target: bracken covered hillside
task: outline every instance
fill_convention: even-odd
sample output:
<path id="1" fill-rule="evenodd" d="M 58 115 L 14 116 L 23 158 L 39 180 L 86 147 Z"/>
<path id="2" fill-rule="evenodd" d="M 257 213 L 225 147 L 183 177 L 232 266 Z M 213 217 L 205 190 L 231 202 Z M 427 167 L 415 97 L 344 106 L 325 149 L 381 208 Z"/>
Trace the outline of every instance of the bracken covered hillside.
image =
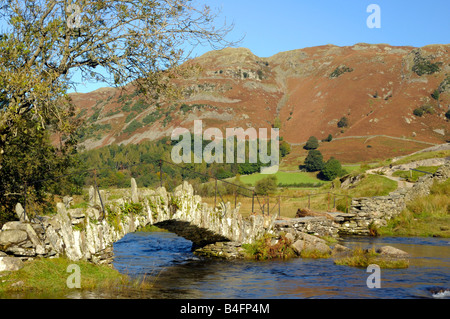
<path id="1" fill-rule="evenodd" d="M 332 45 L 308 48 L 280 53 L 268 58 L 257 57 L 250 50 L 243 48 L 229 48 L 219 51 L 212 51 L 188 62 L 198 64 L 202 69 L 194 77 L 178 80 L 177 84 L 186 89 L 183 99 L 159 105 L 136 94 L 131 86 L 121 89 L 106 88 L 83 94 L 70 94 L 77 109 L 77 116 L 89 124 L 82 135 L 83 145 L 90 149 L 116 143 L 120 144 L 139 143 L 145 140 L 154 140 L 170 135 L 176 127 L 183 127 L 193 130 L 193 120 L 202 119 L 204 127 L 217 127 L 222 129 L 235 127 L 254 128 L 270 127 L 276 123 L 281 123 L 281 136 L 291 144 L 303 144 L 311 134 L 322 140 L 331 134 L 336 144 L 341 140 L 339 151 L 352 150 L 352 140 L 386 138 L 404 144 L 406 152 L 445 142 L 450 139 L 450 124 L 446 116 L 450 106 L 450 45 L 432 45 L 420 48 L 408 47 L 394 47 L 384 44 L 358 44 L 350 47 L 340 47 Z M 348 125 L 338 122 L 345 117 Z"/>

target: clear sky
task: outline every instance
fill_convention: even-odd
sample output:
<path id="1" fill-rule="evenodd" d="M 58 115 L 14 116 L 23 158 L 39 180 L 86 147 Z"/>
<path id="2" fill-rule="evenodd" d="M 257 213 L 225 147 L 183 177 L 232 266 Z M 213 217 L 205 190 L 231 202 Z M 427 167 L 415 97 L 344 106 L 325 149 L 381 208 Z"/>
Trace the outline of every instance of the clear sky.
<path id="1" fill-rule="evenodd" d="M 450 44 L 450 0 L 311 0 L 195 0 L 199 3 L 204 3 L 216 9 L 221 9 L 221 14 L 217 22 L 222 24 L 225 18 L 228 23 L 234 22 L 235 26 L 234 31 L 229 35 L 229 40 L 234 40 L 246 36 L 238 46 L 248 48 L 256 55 L 262 57 L 268 57 L 280 52 L 308 47 L 330 44 L 341 46 L 353 45 L 357 43 L 384 43 L 396 46 L 405 45 L 419 47 L 431 44 Z M 367 19 L 373 13 L 366 10 L 370 4 L 377 4 L 381 10 L 380 20 L 381 28 L 368 28 Z M 77 87 L 78 92 L 88 92 L 106 85 L 100 83 L 95 84 L 81 85 Z M 210 50 L 210 48 L 197 48 L 194 55 L 200 55 Z"/>

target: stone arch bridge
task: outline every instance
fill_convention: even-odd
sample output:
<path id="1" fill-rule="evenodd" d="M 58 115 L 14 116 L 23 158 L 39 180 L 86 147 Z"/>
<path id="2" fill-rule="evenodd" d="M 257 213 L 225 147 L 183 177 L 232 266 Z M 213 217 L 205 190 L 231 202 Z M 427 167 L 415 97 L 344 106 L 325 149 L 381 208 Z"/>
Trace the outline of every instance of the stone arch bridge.
<path id="1" fill-rule="evenodd" d="M 202 247 L 212 243 L 220 242 L 251 243 L 267 232 L 271 232 L 276 217 L 253 215 L 245 220 L 239 212 L 239 205 L 233 209 L 229 203 L 216 207 L 211 207 L 202 202 L 201 197 L 194 194 L 193 187 L 186 182 L 176 188 L 173 193 L 168 193 L 164 187 L 153 190 L 137 187 L 133 178 L 131 190 L 125 190 L 123 196 L 114 200 L 105 199 L 105 193 L 101 191 L 101 200 L 91 187 L 88 208 L 70 208 L 70 202 L 57 203 L 57 213 L 52 216 L 36 216 L 31 223 L 27 220 L 9 222 L 4 225 L 0 234 L 0 252 L 24 259 L 38 257 L 65 256 L 72 260 L 87 260 L 97 263 L 111 263 L 113 255 L 112 245 L 128 234 L 148 225 L 154 225 L 177 234 L 193 242 L 193 247 Z M 104 206 L 105 214 L 101 213 Z"/>

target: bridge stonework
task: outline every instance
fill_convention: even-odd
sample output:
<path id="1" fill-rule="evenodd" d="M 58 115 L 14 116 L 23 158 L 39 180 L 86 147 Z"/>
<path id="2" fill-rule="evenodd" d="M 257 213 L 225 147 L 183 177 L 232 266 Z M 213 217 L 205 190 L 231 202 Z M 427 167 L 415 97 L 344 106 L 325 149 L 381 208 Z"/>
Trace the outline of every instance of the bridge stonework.
<path id="1" fill-rule="evenodd" d="M 6 223 L 0 232 L 0 256 L 12 256 L 26 259 L 38 257 L 65 256 L 71 260 L 87 260 L 97 263 L 111 263 L 113 258 L 112 245 L 126 235 L 148 225 L 153 225 L 166 229 L 192 241 L 195 247 L 201 247 L 218 242 L 231 242 L 238 246 L 245 243 L 251 243 L 267 232 L 271 232 L 275 221 L 275 216 L 269 217 L 254 215 L 244 219 L 239 212 L 239 205 L 233 209 L 229 202 L 213 208 L 202 202 L 202 198 L 194 194 L 193 187 L 185 181 L 170 194 L 164 187 L 153 190 L 144 188 L 138 189 L 132 181 L 132 188 L 121 198 L 114 200 L 105 200 L 102 194 L 102 203 L 91 189 L 89 207 L 72 209 L 68 203 L 57 203 L 57 213 L 52 216 L 35 216 L 32 223 L 26 220 Z M 133 203 L 142 209 L 137 212 L 125 209 Z M 103 216 L 100 203 L 106 208 Z"/>

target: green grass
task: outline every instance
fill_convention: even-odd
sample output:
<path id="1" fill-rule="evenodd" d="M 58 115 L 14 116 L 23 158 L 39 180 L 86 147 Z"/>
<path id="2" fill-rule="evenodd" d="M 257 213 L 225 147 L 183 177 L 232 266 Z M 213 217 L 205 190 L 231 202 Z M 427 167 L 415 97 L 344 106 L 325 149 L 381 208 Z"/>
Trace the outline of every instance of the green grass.
<path id="1" fill-rule="evenodd" d="M 75 264 L 80 267 L 81 281 L 81 290 L 106 289 L 117 289 L 123 286 L 127 286 L 132 284 L 127 276 L 121 274 L 116 270 L 107 266 L 101 265 L 97 265 L 84 261 L 71 261 L 65 258 L 42 258 L 31 261 L 27 261 L 22 269 L 14 272 L 2 272 L 2 276 L 0 282 L 0 295 L 15 292 L 32 292 L 41 294 L 56 295 L 63 295 L 68 292 L 74 290 L 67 287 L 67 279 L 72 273 L 67 271 L 68 265 Z"/>
<path id="2" fill-rule="evenodd" d="M 275 175 L 277 178 L 277 184 L 289 185 L 302 184 L 320 184 L 327 183 L 316 178 L 313 174 L 302 172 L 286 172 L 278 171 Z M 254 186 L 256 182 L 269 176 L 271 176 L 257 173 L 250 175 L 244 175 L 240 176 L 240 180 L 245 184 L 249 184 L 252 186 Z"/>
<path id="3" fill-rule="evenodd" d="M 397 165 L 410 163 L 416 161 L 427 159 L 436 158 L 442 158 L 450 156 L 450 150 L 445 150 L 441 151 L 437 151 L 420 153 L 419 153 L 407 156 L 395 162 L 394 161 L 394 165 Z"/>
<path id="4" fill-rule="evenodd" d="M 348 191 L 347 195 L 354 197 L 364 197 L 385 196 L 398 188 L 398 184 L 397 182 L 380 175 L 366 175 L 364 179 L 359 183 L 357 187 Z"/>
<path id="5" fill-rule="evenodd" d="M 435 183 L 430 190 L 430 195 L 419 197 L 408 203 L 406 208 L 397 216 L 389 221 L 387 225 L 378 229 L 378 233 L 383 236 L 405 236 L 434 237 L 441 237 L 450 238 L 450 179 L 440 184 Z"/>
<path id="6" fill-rule="evenodd" d="M 337 188 L 335 192 L 344 195 L 354 198 L 366 197 L 385 196 L 394 191 L 399 187 L 397 182 L 380 175 L 375 175 L 367 174 L 356 186 L 355 188 L 344 190 Z M 348 209 L 349 199 L 345 197 L 340 197 L 336 202 L 336 208 L 340 211 L 344 212 Z"/>
<path id="7" fill-rule="evenodd" d="M 406 181 L 411 182 L 417 182 L 419 178 L 427 174 L 415 171 L 397 171 L 392 174 L 392 175 L 398 177 L 404 178 Z M 426 171 L 424 172 L 434 173 L 438 170 L 439 166 L 422 166 L 417 168 L 417 170 Z"/>
<path id="8" fill-rule="evenodd" d="M 409 267 L 409 261 L 406 259 L 389 258 L 383 257 L 376 253 L 373 249 L 365 251 L 360 248 L 355 248 L 351 256 L 344 257 L 336 259 L 334 262 L 337 265 L 344 265 L 354 267 L 363 268 L 367 268 L 369 265 L 374 264 L 378 265 L 381 269 L 400 269 Z"/>
<path id="9" fill-rule="evenodd" d="M 359 164 L 353 164 L 349 165 L 342 165 L 342 168 L 348 172 L 349 173 L 356 172 L 360 170 L 361 169 L 361 165 Z"/>

